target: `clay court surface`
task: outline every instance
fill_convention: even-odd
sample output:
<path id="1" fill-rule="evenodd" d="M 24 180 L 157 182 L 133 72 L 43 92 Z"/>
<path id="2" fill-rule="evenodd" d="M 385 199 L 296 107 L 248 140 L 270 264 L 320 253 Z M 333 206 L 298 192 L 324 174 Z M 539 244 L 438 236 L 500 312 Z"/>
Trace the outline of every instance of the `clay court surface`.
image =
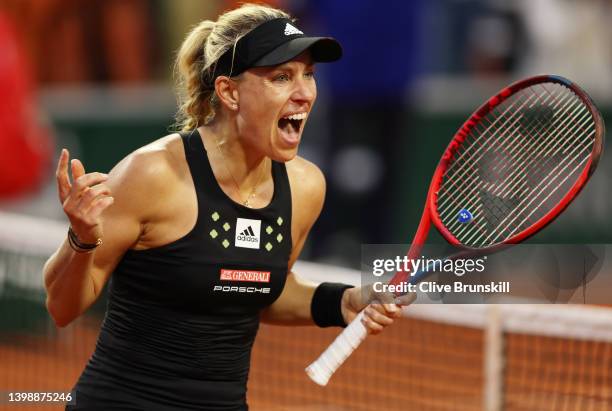
<path id="1" fill-rule="evenodd" d="M 445 373 L 437 383 L 444 385 L 452 384 L 455 395 L 462 397 L 460 409 L 475 410 L 480 406 L 480 357 L 441 357 L 434 352 L 427 353 L 414 351 L 417 362 L 428 362 L 432 369 L 428 375 L 415 375 L 414 369 L 398 367 L 396 361 L 399 352 L 412 344 L 401 343 L 406 336 L 408 322 L 417 332 L 419 322 L 411 320 L 401 320 L 403 324 L 388 329 L 382 335 L 369 339 L 337 374 L 328 387 L 319 387 L 307 378 L 303 370 L 337 334 L 337 330 L 323 330 L 312 327 L 297 328 L 262 326 L 254 348 L 248 396 L 250 406 L 253 411 L 260 411 L 397 410 L 405 410 L 406 393 L 414 395 L 432 381 L 437 369 L 453 363 L 463 369 L 474 369 L 457 381 L 452 374 Z M 0 386 L 23 391 L 66 391 L 73 386 L 93 350 L 98 332 L 97 321 L 83 320 L 72 326 L 58 331 L 52 336 L 31 335 L 6 338 L 0 348 L 2 363 Z M 0 405 L 0 410 L 36 410 L 44 407 Z M 474 349 L 478 350 L 479 333 L 474 332 Z M 57 406 L 45 406 L 44 409 L 64 409 Z M 429 398 L 435 402 L 445 400 Z M 445 348 L 438 343 L 438 350 Z"/>
<path id="2" fill-rule="evenodd" d="M 251 411 L 478 411 L 483 409 L 482 401 L 485 382 L 483 353 L 484 335 L 481 329 L 403 318 L 379 336 L 368 339 L 338 372 L 326 388 L 319 387 L 308 379 L 303 370 L 337 335 L 338 329 L 319 329 L 312 327 L 275 327 L 262 325 L 254 347 L 248 395 Z M 507 337 L 505 347 L 503 411 L 612 411 L 612 343 L 512 334 Z M 51 325 L 47 332 L 17 336 L 4 335 L 0 343 L 0 387 L 20 391 L 67 391 L 73 386 L 94 348 L 100 322 L 85 318 L 65 329 L 56 331 Z M 15 411 L 64 409 L 60 406 L 30 406 L 0 405 L 0 410 Z"/>

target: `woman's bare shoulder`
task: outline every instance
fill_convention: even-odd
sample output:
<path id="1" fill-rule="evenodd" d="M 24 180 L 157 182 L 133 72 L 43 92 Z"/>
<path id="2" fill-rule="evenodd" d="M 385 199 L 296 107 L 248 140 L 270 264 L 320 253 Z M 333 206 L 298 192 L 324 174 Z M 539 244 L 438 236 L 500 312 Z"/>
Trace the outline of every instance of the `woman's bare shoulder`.
<path id="1" fill-rule="evenodd" d="M 287 170 L 291 187 L 291 193 L 294 211 L 294 220 L 307 231 L 318 217 L 323 206 L 325 196 L 326 186 L 325 178 L 319 167 L 313 163 L 301 157 L 297 157 L 286 163 Z"/>
<path id="2" fill-rule="evenodd" d="M 115 166 L 109 174 L 108 184 L 115 196 L 116 200 L 128 200 L 126 206 L 140 207 L 144 204 L 152 205 L 152 200 L 170 195 L 190 178 L 181 139 L 178 134 L 172 134 L 161 138 L 136 150 L 128 155 Z"/>
<path id="3" fill-rule="evenodd" d="M 292 192 L 295 192 L 300 195 L 311 196 L 313 195 L 318 196 L 323 195 L 325 191 L 325 178 L 322 172 L 318 166 L 310 161 L 298 156 L 297 155 L 294 159 L 286 163 L 286 167 L 292 188 Z"/>
<path id="4" fill-rule="evenodd" d="M 184 172 L 186 164 L 182 141 L 178 134 L 172 134 L 154 141 L 136 150 L 128 155 L 116 165 L 110 173 L 111 178 L 114 176 L 127 183 L 132 182 L 132 183 L 162 185 L 169 179 L 180 177 Z"/>

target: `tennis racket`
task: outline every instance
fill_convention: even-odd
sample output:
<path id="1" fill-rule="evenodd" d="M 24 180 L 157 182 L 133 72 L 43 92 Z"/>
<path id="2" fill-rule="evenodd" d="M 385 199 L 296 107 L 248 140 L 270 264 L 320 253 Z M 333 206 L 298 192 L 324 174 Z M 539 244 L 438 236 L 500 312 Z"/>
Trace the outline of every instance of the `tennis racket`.
<path id="1" fill-rule="evenodd" d="M 602 154 L 605 130 L 601 115 L 588 95 L 574 83 L 559 76 L 541 75 L 516 82 L 500 91 L 475 111 L 454 136 L 438 164 L 430 184 L 424 209 L 418 228 L 407 255 L 411 259 L 418 258 L 432 223 L 447 241 L 465 252 L 492 252 L 509 244 L 516 244 L 532 236 L 556 218 L 576 197 L 592 175 Z M 362 311 L 306 371 L 310 378 L 319 385 L 326 385 L 333 374 L 366 337 L 367 332 L 361 321 L 363 317 Z M 389 283 L 398 284 L 406 281 L 415 284 L 423 280 L 430 272 L 426 270 L 416 273 L 398 272 Z"/>

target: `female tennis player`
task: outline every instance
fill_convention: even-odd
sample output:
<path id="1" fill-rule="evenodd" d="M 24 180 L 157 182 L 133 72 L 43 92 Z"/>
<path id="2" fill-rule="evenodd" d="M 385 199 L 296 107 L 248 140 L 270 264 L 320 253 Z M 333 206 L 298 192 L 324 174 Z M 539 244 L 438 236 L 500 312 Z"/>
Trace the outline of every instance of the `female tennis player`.
<path id="1" fill-rule="evenodd" d="M 80 160 L 70 160 L 66 149 L 61 153 L 57 173 L 59 197 L 71 224 L 66 241 L 48 261 L 44 270 L 48 309 L 58 326 L 65 326 L 78 317 L 95 301 L 109 278 L 109 302 L 96 349 L 75 387 L 76 404 L 66 409 L 247 410 L 246 389 L 251 349 L 260 321 L 277 324 L 343 326 L 368 304 L 360 289 L 337 283 L 309 284 L 290 271 L 323 204 L 325 183 L 319 168 L 296 155 L 306 121 L 317 96 L 313 64 L 338 60 L 342 49 L 335 39 L 305 36 L 285 12 L 260 5 L 247 5 L 221 15 L 216 22 L 203 21 L 189 33 L 177 56 L 181 92 L 180 123 L 184 132 L 169 135 L 132 153 L 107 174 L 86 172 Z M 378 333 L 401 313 L 398 306 L 392 303 L 368 306 L 364 322 L 370 333 Z"/>

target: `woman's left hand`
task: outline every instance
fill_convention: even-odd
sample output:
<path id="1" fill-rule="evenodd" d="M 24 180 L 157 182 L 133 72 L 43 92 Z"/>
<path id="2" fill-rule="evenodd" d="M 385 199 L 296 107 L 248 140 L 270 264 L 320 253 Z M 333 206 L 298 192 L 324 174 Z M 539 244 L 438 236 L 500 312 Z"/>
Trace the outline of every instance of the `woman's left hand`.
<path id="1" fill-rule="evenodd" d="M 388 293 L 383 294 L 374 292 L 371 287 L 358 287 L 347 289 L 344 293 L 341 302 L 341 309 L 344 320 L 348 324 L 357 316 L 360 311 L 364 310 L 364 317 L 362 321 L 369 334 L 378 334 L 387 326 L 392 324 L 395 319 L 401 317 L 401 307 L 412 303 L 416 297 L 415 293 L 411 293 L 396 297 L 392 294 Z"/>

